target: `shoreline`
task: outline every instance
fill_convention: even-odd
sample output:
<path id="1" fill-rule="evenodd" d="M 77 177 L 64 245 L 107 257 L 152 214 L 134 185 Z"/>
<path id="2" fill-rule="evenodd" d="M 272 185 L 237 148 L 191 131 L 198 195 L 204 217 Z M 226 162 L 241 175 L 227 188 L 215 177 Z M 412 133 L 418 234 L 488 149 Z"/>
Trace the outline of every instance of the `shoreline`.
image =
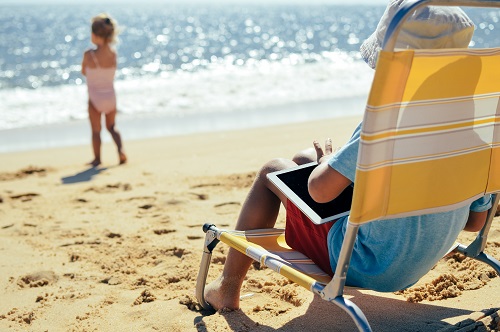
<path id="1" fill-rule="evenodd" d="M 214 132 L 221 131 L 240 130 L 263 127 L 313 121 L 321 119 L 332 119 L 360 115 L 364 112 L 366 97 L 352 97 L 348 98 L 296 103 L 230 112 L 190 113 L 183 115 L 172 115 L 159 113 L 143 114 L 137 116 L 121 114 L 117 114 L 117 126 L 121 133 L 126 147 L 128 141 Z M 90 144 L 90 131 L 88 119 L 64 123 L 51 124 L 43 126 L 19 128 L 0 130 L 0 141 L 4 142 L 0 147 L 0 155 L 9 152 L 37 150 L 51 148 L 74 146 Z M 110 137 L 103 125 L 102 138 L 104 143 L 111 141 Z M 314 112 L 308 112 L 311 108 Z"/>

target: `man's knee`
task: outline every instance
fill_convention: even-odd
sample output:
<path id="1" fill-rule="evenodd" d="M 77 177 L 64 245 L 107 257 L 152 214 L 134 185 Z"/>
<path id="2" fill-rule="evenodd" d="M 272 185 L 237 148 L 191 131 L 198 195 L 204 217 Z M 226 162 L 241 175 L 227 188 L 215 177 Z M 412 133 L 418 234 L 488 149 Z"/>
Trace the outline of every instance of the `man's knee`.
<path id="1" fill-rule="evenodd" d="M 313 148 L 307 148 L 307 149 L 300 151 L 294 155 L 292 159 L 296 164 L 301 165 L 315 161 L 317 161 L 317 157 L 316 152 Z"/>
<path id="2" fill-rule="evenodd" d="M 297 166 L 297 164 L 291 160 L 283 158 L 278 158 L 271 160 L 264 164 L 261 168 L 257 176 L 262 177 L 266 177 L 267 175 L 268 174 L 273 172 L 282 170 L 296 166 Z"/>

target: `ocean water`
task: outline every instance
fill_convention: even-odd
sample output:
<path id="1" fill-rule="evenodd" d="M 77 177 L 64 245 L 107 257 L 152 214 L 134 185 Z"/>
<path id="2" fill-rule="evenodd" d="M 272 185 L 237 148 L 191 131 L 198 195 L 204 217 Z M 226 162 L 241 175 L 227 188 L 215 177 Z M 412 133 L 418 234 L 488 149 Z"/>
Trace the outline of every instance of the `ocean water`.
<path id="1" fill-rule="evenodd" d="M 116 47 L 119 55 L 115 87 L 118 98 L 118 124 L 125 138 L 140 138 L 164 135 L 175 135 L 200 131 L 232 129 L 322 118 L 360 114 L 371 83 L 372 71 L 360 58 L 359 46 L 372 32 L 384 10 L 383 6 L 337 6 L 307 5 L 295 6 L 261 5 L 165 5 L 143 2 L 134 4 L 98 6 L 94 5 L 0 5 L 0 152 L 74 144 L 88 143 L 87 95 L 84 77 L 80 74 L 82 53 L 90 47 L 90 18 L 100 12 L 107 12 L 118 21 L 121 33 Z M 499 10 L 467 10 L 477 26 L 472 48 L 500 44 Z"/>

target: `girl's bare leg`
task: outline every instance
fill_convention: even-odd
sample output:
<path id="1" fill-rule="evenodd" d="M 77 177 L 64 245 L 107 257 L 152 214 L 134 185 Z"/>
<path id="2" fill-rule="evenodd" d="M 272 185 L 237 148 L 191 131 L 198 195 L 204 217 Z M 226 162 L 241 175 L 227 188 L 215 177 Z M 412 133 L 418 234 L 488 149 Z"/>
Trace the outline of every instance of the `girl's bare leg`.
<path id="1" fill-rule="evenodd" d="M 271 228 L 275 225 L 281 203 L 286 204 L 286 197 L 281 194 L 267 178 L 266 175 L 271 172 L 292 167 L 297 165 L 293 161 L 282 159 L 276 159 L 265 164 L 258 173 L 243 206 L 237 221 L 235 230 L 247 230 L 263 228 Z M 224 308 L 233 310 L 239 308 L 240 290 L 247 272 L 253 260 L 230 247 L 222 274 L 219 278 L 207 285 L 205 289 L 205 299 L 217 310 Z"/>
<path id="2" fill-rule="evenodd" d="M 112 112 L 107 114 L 106 115 L 106 127 L 110 134 L 117 147 L 119 158 L 119 164 L 123 164 L 127 162 L 127 158 L 123 150 L 122 139 L 121 141 L 121 136 L 118 130 L 115 129 L 115 124 L 116 110 Z"/>
<path id="3" fill-rule="evenodd" d="M 101 158 L 100 154 L 101 148 L 101 140 L 100 136 L 101 126 L 101 114 L 93 106 L 89 100 L 89 105 L 88 109 L 92 135 L 92 145 L 94 156 L 94 160 L 88 164 L 95 167 L 101 164 Z"/>

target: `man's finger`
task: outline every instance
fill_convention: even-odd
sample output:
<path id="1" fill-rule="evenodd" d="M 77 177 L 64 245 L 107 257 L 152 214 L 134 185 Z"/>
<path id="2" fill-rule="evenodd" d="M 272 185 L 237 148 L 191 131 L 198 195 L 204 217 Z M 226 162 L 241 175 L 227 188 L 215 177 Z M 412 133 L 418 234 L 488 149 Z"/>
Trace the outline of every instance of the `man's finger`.
<path id="1" fill-rule="evenodd" d="M 318 158 L 322 157 L 324 153 L 322 148 L 318 141 L 314 140 L 316 141 L 313 141 L 313 144 L 317 154 Z"/>
<path id="2" fill-rule="evenodd" d="M 332 141 L 329 137 L 327 140 L 326 138 L 325 147 L 325 154 L 331 154 L 332 152 Z"/>

